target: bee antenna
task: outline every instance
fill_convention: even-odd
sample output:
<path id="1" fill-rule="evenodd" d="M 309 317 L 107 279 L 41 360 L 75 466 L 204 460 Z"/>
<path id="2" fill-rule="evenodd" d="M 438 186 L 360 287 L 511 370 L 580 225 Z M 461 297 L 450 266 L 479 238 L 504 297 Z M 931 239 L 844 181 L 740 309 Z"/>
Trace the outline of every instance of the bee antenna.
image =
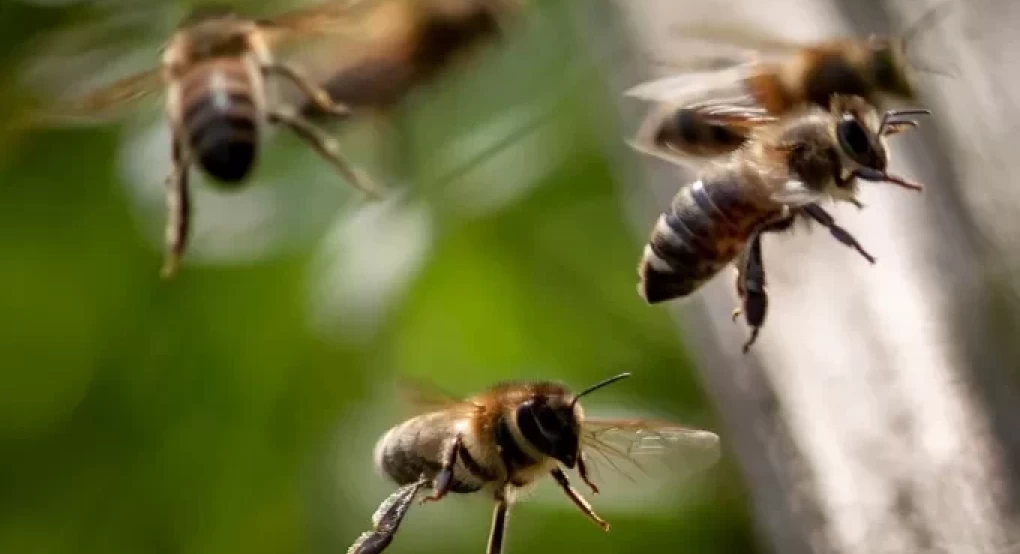
<path id="1" fill-rule="evenodd" d="M 913 23 L 912 23 L 902 35 L 902 39 L 905 44 L 909 44 L 919 35 L 933 28 L 936 24 L 947 12 L 945 8 L 950 7 L 955 4 L 955 0 L 945 0 L 926 11 Z"/>
<path id="2" fill-rule="evenodd" d="M 573 407 L 581 397 L 591 393 L 606 386 L 629 377 L 633 374 L 629 372 L 625 372 L 603 380 L 585 389 L 577 394 L 576 395 L 571 403 L 571 407 Z"/>
<path id="3" fill-rule="evenodd" d="M 915 43 L 916 39 L 936 26 L 939 21 L 949 12 L 946 8 L 951 7 L 955 4 L 955 0 L 946 0 L 928 9 L 902 34 L 901 40 L 904 55 L 910 60 L 910 65 L 915 71 L 950 77 L 956 77 L 955 68 L 941 68 L 909 54 L 910 47 Z"/>

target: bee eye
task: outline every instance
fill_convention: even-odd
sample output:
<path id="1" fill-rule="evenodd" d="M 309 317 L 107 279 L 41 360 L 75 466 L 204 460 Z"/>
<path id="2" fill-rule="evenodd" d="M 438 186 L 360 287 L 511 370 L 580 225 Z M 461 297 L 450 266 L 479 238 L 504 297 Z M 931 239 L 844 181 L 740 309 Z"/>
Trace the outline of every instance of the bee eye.
<path id="1" fill-rule="evenodd" d="M 856 162 L 864 166 L 879 169 L 880 162 L 867 132 L 861 123 L 850 116 L 846 116 L 837 126 L 837 137 L 841 147 L 848 156 Z"/>
<path id="2" fill-rule="evenodd" d="M 564 425 L 554 410 L 546 408 L 538 410 L 537 415 L 538 425 L 546 435 L 553 437 L 561 435 L 564 428 Z"/>

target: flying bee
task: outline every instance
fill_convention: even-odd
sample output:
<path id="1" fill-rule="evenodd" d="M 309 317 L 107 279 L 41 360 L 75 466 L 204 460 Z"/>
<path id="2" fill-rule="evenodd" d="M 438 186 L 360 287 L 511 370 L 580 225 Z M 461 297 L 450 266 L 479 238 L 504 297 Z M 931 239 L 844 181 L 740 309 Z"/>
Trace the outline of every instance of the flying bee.
<path id="1" fill-rule="evenodd" d="M 465 55 L 477 50 L 479 46 L 501 38 L 509 21 L 518 16 L 521 10 L 521 0 L 377 0 L 359 18 L 357 40 L 339 52 L 334 49 L 324 49 L 319 60 L 309 59 L 308 64 L 318 66 L 323 86 L 333 100 L 356 108 L 389 109 L 404 99 L 417 86 L 428 82 L 446 71 Z"/>
<path id="2" fill-rule="evenodd" d="M 928 66 L 910 51 L 917 35 L 945 13 L 948 1 L 929 10 L 901 36 L 873 36 L 866 38 L 843 38 L 802 45 L 762 35 L 750 29 L 697 27 L 692 26 L 677 30 L 686 38 L 720 40 L 747 47 L 750 57 L 725 68 L 712 71 L 688 72 L 643 83 L 627 91 L 626 95 L 652 102 L 653 106 L 642 122 L 631 144 L 637 150 L 668 161 L 700 165 L 706 159 L 726 154 L 740 147 L 757 124 L 788 113 L 806 104 L 812 104 L 827 109 L 834 94 L 859 96 L 876 106 L 882 106 L 884 101 L 914 101 L 917 96 L 917 75 L 921 72 L 937 73 L 937 69 Z"/>
<path id="3" fill-rule="evenodd" d="M 332 100 L 327 93 L 291 64 L 274 59 L 271 48 L 296 39 L 349 30 L 354 11 L 360 7 L 345 0 L 336 0 L 269 19 L 259 20 L 239 16 L 227 10 L 212 7 L 195 12 L 181 23 L 164 48 L 161 66 L 122 79 L 66 105 L 57 105 L 41 114 L 41 119 L 92 118 L 161 90 L 166 90 L 166 110 L 172 132 L 172 169 L 167 188 L 168 221 L 166 231 L 167 253 L 162 272 L 166 278 L 176 274 L 188 240 L 191 209 L 188 172 L 195 163 L 218 185 L 226 189 L 235 189 L 243 184 L 255 166 L 262 132 L 267 123 L 285 126 L 305 141 L 341 173 L 348 182 L 375 198 L 375 186 L 341 154 L 337 143 L 292 107 L 272 100 L 276 90 L 270 86 L 270 77 L 277 77 L 294 84 L 317 110 L 334 117 L 347 117 L 349 108 Z"/>
<path id="4" fill-rule="evenodd" d="M 834 238 L 862 254 L 871 264 L 876 260 L 817 203 L 826 199 L 856 203 L 857 179 L 895 184 L 908 189 L 921 190 L 921 185 L 888 173 L 889 154 L 885 138 L 917 125 L 910 117 L 930 113 L 926 110 L 887 111 L 880 118 L 876 109 L 861 97 L 836 95 L 828 110 L 808 105 L 766 125 L 756 127 L 745 145 L 719 162 L 703 169 L 695 182 L 680 189 L 668 210 L 658 218 L 638 267 L 639 278 L 638 293 L 650 305 L 690 295 L 732 261 L 736 260 L 738 293 L 743 305 L 734 312 L 734 319 L 742 312 L 752 332 L 743 349 L 745 354 L 756 339 L 764 321 L 768 304 L 761 250 L 762 234 L 789 229 L 797 219 L 814 221 L 829 229 Z"/>
<path id="5" fill-rule="evenodd" d="M 491 495 L 496 504 L 486 554 L 501 553 L 507 514 L 519 491 L 550 475 L 575 506 L 606 532 L 611 526 L 595 513 L 591 505 L 571 484 L 563 468 L 574 469 L 595 494 L 599 490 L 589 477 L 590 455 L 599 455 L 616 469 L 614 461 L 635 463 L 642 455 L 679 464 L 668 464 L 671 469 L 695 472 L 713 464 L 719 457 L 718 436 L 710 432 L 688 429 L 672 423 L 649 420 L 615 420 L 587 418 L 578 400 L 594 391 L 631 375 L 626 372 L 602 381 L 576 394 L 557 382 L 539 381 L 502 383 L 465 400 L 427 393 L 428 410 L 388 430 L 375 445 L 374 456 L 377 469 L 401 487 L 384 501 L 373 517 L 374 530 L 363 533 L 349 549 L 348 554 L 380 554 L 390 543 L 419 490 L 430 489 L 432 493 L 421 499 L 421 503 L 440 500 L 450 493 Z"/>

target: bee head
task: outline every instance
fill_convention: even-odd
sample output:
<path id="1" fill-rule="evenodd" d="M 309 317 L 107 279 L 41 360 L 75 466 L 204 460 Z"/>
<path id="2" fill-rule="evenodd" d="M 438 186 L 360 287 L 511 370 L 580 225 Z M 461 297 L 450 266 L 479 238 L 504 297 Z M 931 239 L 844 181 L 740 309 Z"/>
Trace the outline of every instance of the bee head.
<path id="1" fill-rule="evenodd" d="M 581 397 L 612 383 L 630 376 L 630 373 L 623 373 L 599 382 L 572 396 L 564 389 L 554 393 L 539 393 L 517 406 L 515 417 L 517 426 L 522 436 L 542 453 L 557 460 L 568 468 L 575 468 L 580 454 L 580 445 L 581 423 L 584 417 L 582 409 L 578 402 Z"/>
<path id="2" fill-rule="evenodd" d="M 516 422 L 522 436 L 540 452 L 559 461 L 568 468 L 573 468 L 577 460 L 580 443 L 580 429 L 582 414 L 581 408 L 565 395 L 552 396 L 536 395 L 518 406 L 516 410 Z"/>
<path id="3" fill-rule="evenodd" d="M 835 131 L 836 142 L 844 166 L 851 170 L 859 167 L 884 172 L 888 164 L 887 150 L 881 139 L 879 132 L 880 121 L 876 109 L 862 98 L 855 96 L 837 96 L 832 98 L 831 109 L 836 120 Z"/>

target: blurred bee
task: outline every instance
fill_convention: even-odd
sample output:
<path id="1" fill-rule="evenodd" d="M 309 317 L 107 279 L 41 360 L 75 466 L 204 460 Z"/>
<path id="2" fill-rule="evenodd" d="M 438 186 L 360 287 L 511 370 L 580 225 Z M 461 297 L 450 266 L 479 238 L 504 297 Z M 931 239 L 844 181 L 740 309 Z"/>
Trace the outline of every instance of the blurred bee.
<path id="1" fill-rule="evenodd" d="M 321 51 L 324 59 L 310 59 L 305 63 L 318 67 L 316 73 L 333 100 L 355 108 L 389 109 L 404 99 L 417 86 L 428 82 L 449 69 L 464 55 L 503 36 L 505 25 L 521 12 L 521 0 L 377 0 L 359 17 L 357 39 L 346 45 L 342 52 L 332 48 Z"/>
<path id="2" fill-rule="evenodd" d="M 338 117 L 348 116 L 349 108 L 332 100 L 326 91 L 306 78 L 295 66 L 274 59 L 270 48 L 290 40 L 347 30 L 356 6 L 348 0 L 336 0 L 266 20 L 249 19 L 216 6 L 196 11 L 182 22 L 163 51 L 162 66 L 123 78 L 68 105 L 55 107 L 42 117 L 93 117 L 160 90 L 167 90 L 166 111 L 171 124 L 173 170 L 168 179 L 168 219 L 166 237 L 168 251 L 162 274 L 169 278 L 176 273 L 188 239 L 190 218 L 189 167 L 196 163 L 217 184 L 231 189 L 241 185 L 255 166 L 261 134 L 266 123 L 282 125 L 292 130 L 328 161 L 352 184 L 374 197 L 374 186 L 341 155 L 337 143 L 305 118 L 294 107 L 272 101 L 268 77 L 277 76 L 295 85 L 319 112 Z"/>
<path id="3" fill-rule="evenodd" d="M 377 443 L 374 453 L 376 467 L 401 487 L 384 502 L 373 517 L 374 529 L 360 535 L 347 554 L 378 554 L 390 544 L 417 491 L 428 488 L 433 491 L 420 502 L 438 501 L 451 492 L 490 494 L 496 504 L 486 553 L 501 553 L 508 510 L 521 490 L 546 476 L 551 476 L 576 507 L 606 532 L 610 527 L 570 483 L 563 468 L 577 469 L 581 479 L 597 494 L 598 489 L 589 478 L 589 455 L 602 455 L 616 468 L 612 460 L 633 462 L 648 454 L 662 461 L 679 458 L 681 468 L 693 472 L 711 466 L 719 457 L 718 437 L 711 432 L 688 429 L 672 423 L 648 420 L 619 420 L 587 419 L 579 402 L 582 397 L 631 375 L 624 373 L 602 381 L 576 394 L 556 382 L 532 381 L 499 384 L 466 400 L 438 396 L 420 403 L 430 406 L 425 412 L 388 430 Z"/>
<path id="4" fill-rule="evenodd" d="M 402 120 L 394 118 L 416 92 L 443 76 L 452 75 L 459 64 L 482 52 L 483 47 L 496 44 L 507 35 L 510 25 L 521 15 L 523 0 L 375 0 L 359 19 L 355 40 L 343 42 L 339 47 L 325 44 L 317 52 L 305 52 L 300 61 L 335 101 L 349 106 L 360 114 L 369 116 L 379 145 L 375 150 L 383 156 L 381 163 L 396 181 L 406 179 L 416 172 L 410 165 L 415 157 L 409 133 L 400 127 Z M 312 117 L 322 112 L 301 96 L 299 102 L 305 115 Z"/>
<path id="5" fill-rule="evenodd" d="M 691 294 L 736 258 L 738 295 L 743 306 L 734 311 L 734 320 L 742 311 L 753 332 L 743 347 L 745 354 L 756 339 L 765 318 L 768 303 L 761 249 L 762 234 L 789 229 L 796 219 L 812 220 L 828 228 L 834 237 L 874 263 L 874 258 L 817 203 L 825 198 L 858 204 L 856 179 L 891 183 L 913 190 L 921 190 L 921 185 L 888 173 L 889 155 L 885 138 L 917 125 L 909 116 L 928 114 L 927 110 L 886 111 L 880 118 L 875 108 L 861 97 L 836 95 L 828 110 L 808 105 L 772 122 L 755 127 L 744 147 L 701 171 L 696 181 L 678 191 L 669 209 L 658 218 L 639 264 L 639 293 L 650 305 Z"/>
<path id="6" fill-rule="evenodd" d="M 627 95 L 651 102 L 655 105 L 642 122 L 631 145 L 640 151 L 670 161 L 699 165 L 705 159 L 726 154 L 738 148 L 757 124 L 771 116 L 781 116 L 806 104 L 813 104 L 827 109 L 833 94 L 860 96 L 875 106 L 881 106 L 883 100 L 916 100 L 916 74 L 921 71 L 937 72 L 907 51 L 920 31 L 928 28 L 950 3 L 944 2 L 929 10 L 900 37 L 842 38 L 810 44 L 789 43 L 776 38 L 758 36 L 754 31 L 726 28 L 688 27 L 678 30 L 687 38 L 719 39 L 727 35 L 729 43 L 749 42 L 752 60 L 714 71 L 689 72 L 644 83 L 629 90 Z M 776 55 L 766 56 L 766 51 L 773 51 Z"/>

